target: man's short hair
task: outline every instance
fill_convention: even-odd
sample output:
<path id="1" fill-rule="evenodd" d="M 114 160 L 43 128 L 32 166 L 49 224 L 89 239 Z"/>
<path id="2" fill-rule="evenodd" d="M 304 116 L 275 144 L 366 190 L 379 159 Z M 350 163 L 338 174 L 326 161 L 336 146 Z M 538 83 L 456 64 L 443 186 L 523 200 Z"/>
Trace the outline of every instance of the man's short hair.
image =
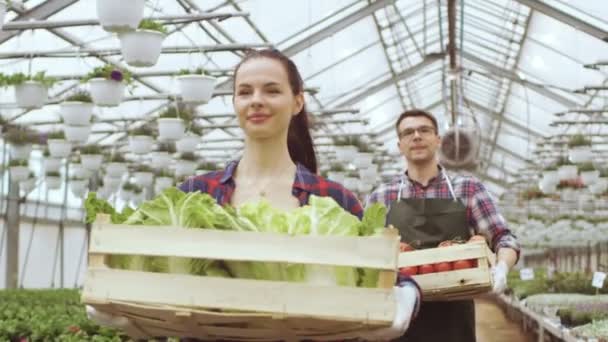
<path id="1" fill-rule="evenodd" d="M 438 128 L 438 126 L 436 118 L 430 113 L 426 111 L 418 109 L 411 109 L 413 110 L 408 110 L 404 112 L 401 114 L 396 122 L 395 126 L 397 133 L 398 137 L 399 135 L 399 126 L 400 124 L 405 118 L 410 117 L 425 117 L 429 119 L 432 123 L 436 133 L 437 134 L 439 133 Z"/>

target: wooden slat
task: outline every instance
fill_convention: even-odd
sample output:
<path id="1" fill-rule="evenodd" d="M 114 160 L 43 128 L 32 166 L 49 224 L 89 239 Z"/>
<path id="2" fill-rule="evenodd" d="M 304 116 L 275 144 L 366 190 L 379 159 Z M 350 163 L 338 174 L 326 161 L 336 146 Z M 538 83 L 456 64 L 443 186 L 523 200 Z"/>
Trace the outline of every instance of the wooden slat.
<path id="1" fill-rule="evenodd" d="M 193 307 L 251 311 L 283 314 L 291 316 L 308 316 L 336 320 L 365 322 L 371 324 L 391 324 L 395 313 L 395 301 L 392 289 L 373 289 L 365 288 L 313 286 L 309 284 L 226 278 L 205 277 L 185 275 L 139 272 L 109 269 L 88 269 L 87 280 L 83 292 L 83 299 L 85 303 L 104 300 L 162 304 L 174 307 L 177 311 L 181 307 Z M 148 287 L 144 284 L 155 284 Z M 178 283 L 179 291 L 175 291 Z"/>
<path id="2" fill-rule="evenodd" d="M 469 259 L 486 258 L 488 249 L 486 244 L 482 242 L 470 243 L 445 247 L 403 252 L 399 254 L 398 267 L 416 266 L 426 264 L 431 264 L 441 262 L 446 262 Z"/>
<path id="3" fill-rule="evenodd" d="M 387 251 L 398 251 L 399 238 L 397 236 L 359 237 L 325 236 L 292 236 L 281 234 L 250 232 L 240 232 L 198 229 L 189 229 L 166 227 L 142 227 L 123 225 L 95 225 L 91 233 L 90 253 L 186 257 L 212 259 L 260 261 L 265 262 L 282 262 L 372 268 L 395 271 L 397 263 L 397 253 L 387 253 Z"/>

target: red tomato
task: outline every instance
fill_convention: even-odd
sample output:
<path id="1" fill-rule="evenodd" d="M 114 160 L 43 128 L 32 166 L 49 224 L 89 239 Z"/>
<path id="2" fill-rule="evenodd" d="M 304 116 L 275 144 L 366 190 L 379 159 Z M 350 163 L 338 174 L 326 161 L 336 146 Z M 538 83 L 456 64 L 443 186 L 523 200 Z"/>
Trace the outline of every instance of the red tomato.
<path id="1" fill-rule="evenodd" d="M 471 260 L 458 260 L 453 263 L 453 269 L 455 270 L 464 269 L 473 268 L 473 264 L 472 264 Z"/>
<path id="2" fill-rule="evenodd" d="M 418 274 L 418 267 L 416 266 L 407 266 L 409 267 L 404 267 L 399 269 L 399 273 L 403 275 L 412 276 Z"/>
<path id="3" fill-rule="evenodd" d="M 419 274 L 423 274 L 434 273 L 434 269 L 433 265 L 429 264 L 426 264 L 419 266 Z"/>
<path id="4" fill-rule="evenodd" d="M 452 263 L 448 262 L 443 262 L 439 263 L 433 264 L 433 267 L 435 272 L 445 272 L 450 271 L 454 268 L 453 267 Z"/>
<path id="5" fill-rule="evenodd" d="M 475 235 L 471 237 L 468 241 L 469 242 L 481 241 L 485 242 L 486 241 L 484 236 L 480 235 Z"/>
<path id="6" fill-rule="evenodd" d="M 415 249 L 412 247 L 408 244 L 404 242 L 400 242 L 400 251 L 403 252 L 413 251 Z"/>

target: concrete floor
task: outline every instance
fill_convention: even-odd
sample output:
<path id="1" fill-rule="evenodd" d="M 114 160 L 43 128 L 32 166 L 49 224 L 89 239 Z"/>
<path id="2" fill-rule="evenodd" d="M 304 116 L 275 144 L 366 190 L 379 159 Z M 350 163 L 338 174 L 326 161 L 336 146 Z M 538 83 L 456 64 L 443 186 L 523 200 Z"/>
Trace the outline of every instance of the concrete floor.
<path id="1" fill-rule="evenodd" d="M 530 336 L 523 333 L 520 326 L 516 323 L 509 320 L 506 316 L 501 308 L 490 299 L 486 298 L 475 299 L 476 317 L 476 326 L 477 342 L 534 342 L 534 336 Z"/>

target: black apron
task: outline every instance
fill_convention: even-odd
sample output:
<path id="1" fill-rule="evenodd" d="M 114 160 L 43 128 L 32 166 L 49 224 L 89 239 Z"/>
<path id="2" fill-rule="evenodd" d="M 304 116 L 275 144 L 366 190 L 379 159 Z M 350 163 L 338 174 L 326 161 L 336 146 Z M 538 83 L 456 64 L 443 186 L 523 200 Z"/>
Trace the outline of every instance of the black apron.
<path id="1" fill-rule="evenodd" d="M 447 181 L 452 199 L 400 199 L 404 183 L 403 177 L 400 184 L 396 202 L 391 204 L 387 217 L 387 224 L 393 225 L 399 230 L 402 242 L 406 242 L 416 249 L 435 248 L 441 242 L 446 240 L 461 239 L 468 240 L 471 235 L 467 222 L 466 208 L 455 195 L 450 181 L 442 168 L 441 172 Z M 438 302 L 423 302 L 417 317 L 412 323 L 404 335 L 393 341 L 406 342 L 476 342 L 474 300 L 462 300 L 460 301 Z"/>

